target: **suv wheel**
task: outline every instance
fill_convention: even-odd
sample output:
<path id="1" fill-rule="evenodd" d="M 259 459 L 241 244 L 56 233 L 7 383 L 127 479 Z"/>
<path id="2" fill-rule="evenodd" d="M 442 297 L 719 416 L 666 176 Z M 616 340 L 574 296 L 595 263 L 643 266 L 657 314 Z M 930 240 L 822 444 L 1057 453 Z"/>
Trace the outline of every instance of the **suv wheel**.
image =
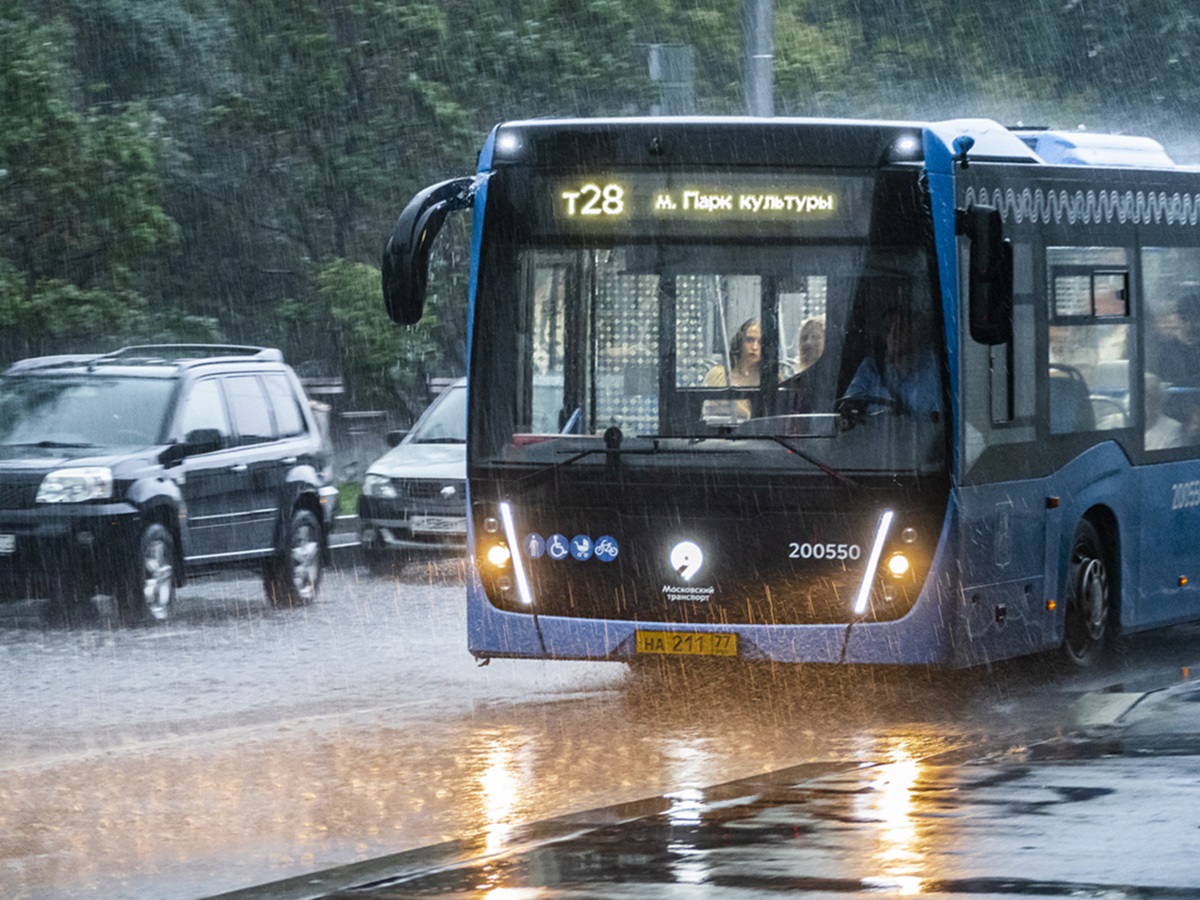
<path id="1" fill-rule="evenodd" d="M 284 533 L 281 554 L 268 563 L 264 576 L 264 587 L 269 600 L 275 608 L 289 608 L 307 605 L 315 599 L 322 572 L 321 528 L 316 518 L 309 510 L 299 509 L 293 513 Z"/>
<path id="2" fill-rule="evenodd" d="M 117 597 L 122 615 L 133 622 L 161 622 L 169 619 L 176 598 L 175 559 L 174 542 L 170 533 L 162 524 L 152 523 L 145 526 L 141 532 L 131 570 L 127 574 Z"/>

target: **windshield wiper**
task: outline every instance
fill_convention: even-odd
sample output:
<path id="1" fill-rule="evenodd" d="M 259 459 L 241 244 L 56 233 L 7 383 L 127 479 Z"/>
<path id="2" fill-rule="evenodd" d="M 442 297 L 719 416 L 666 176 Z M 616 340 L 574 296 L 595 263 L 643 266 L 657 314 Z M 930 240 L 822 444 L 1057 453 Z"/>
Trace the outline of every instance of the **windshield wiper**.
<path id="1" fill-rule="evenodd" d="M 627 455 L 634 456 L 648 456 L 664 454 L 682 454 L 707 455 L 713 451 L 703 451 L 690 448 L 661 447 L 658 442 L 659 438 L 652 436 L 646 438 L 654 441 L 651 447 L 629 448 L 620 447 L 625 437 L 618 427 L 612 426 L 603 433 L 604 447 L 593 447 L 580 451 L 565 459 L 554 462 L 519 478 L 514 485 L 514 492 L 518 492 L 541 483 L 547 477 L 554 472 L 593 455 L 604 454 L 610 466 L 615 466 L 620 458 Z"/>
<path id="2" fill-rule="evenodd" d="M 767 440 L 778 444 L 826 474 L 851 486 L 857 487 L 858 483 L 826 464 L 816 457 L 792 444 L 782 436 L 767 433 L 759 434 L 739 434 L 732 432 L 727 433 L 696 435 L 638 435 L 640 439 L 655 440 L 679 440 L 698 441 L 715 440 L 736 441 Z"/>
<path id="3" fill-rule="evenodd" d="M 824 473 L 850 486 L 858 487 L 857 482 L 842 474 L 810 454 L 794 446 L 781 437 L 773 435 L 638 435 L 637 440 L 652 441 L 651 447 L 627 448 L 620 447 L 625 435 L 614 425 L 604 433 L 605 448 L 595 447 L 583 450 L 563 460 L 557 461 L 517 479 L 513 488 L 515 494 L 540 483 L 553 472 L 593 455 L 604 454 L 610 465 L 616 465 L 620 458 L 626 456 L 649 456 L 666 454 L 702 455 L 707 456 L 714 453 L 745 452 L 740 450 L 701 450 L 690 447 L 662 447 L 660 441 L 684 441 L 697 442 L 715 440 L 770 440 L 785 448 Z"/>
<path id="4" fill-rule="evenodd" d="M 83 442 L 68 442 L 49 440 L 48 439 L 35 442 L 26 442 L 4 445 L 12 447 L 35 447 L 43 449 L 78 449 L 95 447 L 95 444 Z"/>

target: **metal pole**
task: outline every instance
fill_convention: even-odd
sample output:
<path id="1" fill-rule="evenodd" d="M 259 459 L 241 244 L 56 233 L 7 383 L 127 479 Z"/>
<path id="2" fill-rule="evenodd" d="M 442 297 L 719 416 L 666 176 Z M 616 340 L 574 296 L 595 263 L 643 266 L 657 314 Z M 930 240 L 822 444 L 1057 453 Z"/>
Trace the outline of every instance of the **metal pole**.
<path id="1" fill-rule="evenodd" d="M 743 0 L 744 52 L 744 89 L 747 114 L 755 116 L 773 116 L 773 78 L 772 74 L 773 48 L 772 0 Z"/>
<path id="2" fill-rule="evenodd" d="M 695 113 L 694 92 L 694 48 L 690 45 L 653 44 L 649 46 L 648 61 L 651 80 L 660 83 L 661 103 L 651 111 L 653 115 L 689 115 Z"/>

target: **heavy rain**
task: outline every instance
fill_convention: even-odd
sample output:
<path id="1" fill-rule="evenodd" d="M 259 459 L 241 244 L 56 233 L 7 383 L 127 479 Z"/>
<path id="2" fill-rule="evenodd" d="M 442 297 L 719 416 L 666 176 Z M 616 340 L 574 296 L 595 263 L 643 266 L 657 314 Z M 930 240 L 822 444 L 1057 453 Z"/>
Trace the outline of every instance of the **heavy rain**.
<path id="1" fill-rule="evenodd" d="M 1200 594 L 1200 193 L 1195 48 L 1200 12 L 1182 1 L 1034 0 L 971 6 L 940 0 L 483 2 L 123 0 L 13 0 L 0 16 L 0 896 L 18 898 L 739 896 L 1200 897 L 1192 846 L 1200 805 Z"/>

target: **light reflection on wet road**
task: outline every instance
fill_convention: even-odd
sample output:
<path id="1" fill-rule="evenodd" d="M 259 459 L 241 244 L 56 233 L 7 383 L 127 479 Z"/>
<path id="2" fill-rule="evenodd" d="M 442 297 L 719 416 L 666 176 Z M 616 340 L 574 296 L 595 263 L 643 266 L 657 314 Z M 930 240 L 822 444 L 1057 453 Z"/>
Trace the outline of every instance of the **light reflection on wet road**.
<path id="1" fill-rule="evenodd" d="M 915 847 L 911 811 L 924 759 L 962 748 L 1019 746 L 1024 733 L 1051 734 L 1084 680 L 1063 682 L 1037 662 L 960 675 L 699 666 L 628 669 L 621 665 L 500 660 L 479 669 L 466 651 L 461 572 L 444 564 L 394 582 L 351 569 L 330 574 L 318 605 L 284 613 L 267 607 L 253 578 L 202 582 L 181 593 L 179 619 L 165 628 L 122 630 L 106 619 L 72 629 L 45 627 L 33 602 L 0 607 L 0 656 L 6 673 L 0 713 L 5 728 L 0 766 L 0 885 L 13 897 L 192 898 L 448 841 L 470 839 L 483 851 L 504 846 L 523 823 L 668 793 L 668 820 L 682 826 L 695 814 L 701 788 L 805 763 L 874 764 L 875 790 L 853 798 L 852 815 L 882 821 L 878 869 L 899 880 L 909 877 Z M 1162 666 L 1176 665 L 1168 647 Z"/>

